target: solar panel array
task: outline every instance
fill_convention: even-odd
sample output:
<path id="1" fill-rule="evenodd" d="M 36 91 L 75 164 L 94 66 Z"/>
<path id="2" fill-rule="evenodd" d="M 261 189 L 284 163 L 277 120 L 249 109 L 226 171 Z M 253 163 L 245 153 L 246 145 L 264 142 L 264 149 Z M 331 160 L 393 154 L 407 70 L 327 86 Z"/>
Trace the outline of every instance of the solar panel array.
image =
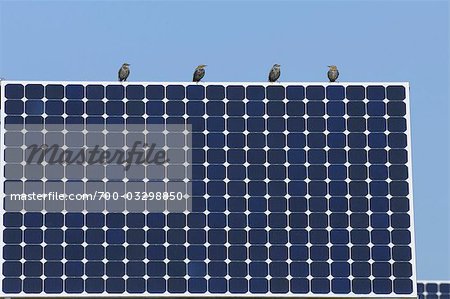
<path id="1" fill-rule="evenodd" d="M 2 134 L 18 134 L 16 138 L 2 138 L 3 180 L 2 189 L 7 197 L 15 187 L 23 192 L 52 191 L 59 180 L 52 179 L 44 164 L 40 177 L 25 171 L 24 155 L 17 153 L 25 149 L 26 124 L 97 124 L 105 129 L 111 123 L 124 127 L 137 124 L 158 125 L 189 124 L 191 128 L 192 171 L 191 210 L 181 213 L 143 211 L 139 212 L 92 212 L 87 210 L 50 212 L 44 209 L 28 211 L 25 204 L 3 209 L 1 290 L 8 296 L 31 294 L 119 294 L 152 295 L 209 294 L 240 296 L 253 294 L 268 295 L 383 297 L 411 297 L 416 295 L 414 238 L 412 210 L 411 163 L 409 131 L 408 84 L 343 84 L 297 83 L 287 84 L 243 83 L 223 84 L 142 83 L 36 82 L 2 82 Z M 86 192 L 88 183 L 86 172 L 81 172 L 76 189 Z M 9 125 L 24 126 L 21 130 L 8 131 Z M 100 182 L 106 183 L 111 179 L 106 171 Z M 148 182 L 148 172 L 141 181 Z"/>
<path id="2" fill-rule="evenodd" d="M 450 281 L 418 281 L 417 286 L 418 298 L 423 299 L 450 299 Z"/>

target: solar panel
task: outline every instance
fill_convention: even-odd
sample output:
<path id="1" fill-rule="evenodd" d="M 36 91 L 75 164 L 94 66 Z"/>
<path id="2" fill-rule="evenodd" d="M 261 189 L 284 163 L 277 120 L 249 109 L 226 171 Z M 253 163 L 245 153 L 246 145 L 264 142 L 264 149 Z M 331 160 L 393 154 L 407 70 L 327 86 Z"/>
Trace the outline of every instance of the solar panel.
<path id="1" fill-rule="evenodd" d="M 418 281 L 417 286 L 418 298 L 425 299 L 432 299 L 430 298 L 439 299 L 449 299 L 450 297 L 450 281 Z"/>
<path id="2" fill-rule="evenodd" d="M 113 295 L 164 295 L 197 294 L 235 296 L 259 295 L 263 296 L 376 297 L 416 297 L 416 287 L 411 172 L 409 109 L 409 88 L 407 83 L 289 83 L 277 84 L 255 83 L 201 83 L 25 82 L 2 81 L 1 103 L 3 192 L 2 263 L 1 290 L 7 296 L 42 294 Z M 75 163 L 48 161 L 47 151 L 56 143 L 58 150 L 90 148 L 97 144 L 100 150 L 129 153 L 129 140 L 149 140 L 169 158 L 162 163 L 135 163 L 127 170 L 126 163 Z M 95 193 L 98 190 L 110 195 L 102 201 L 36 199 L 13 200 L 13 194 L 44 194 Z M 40 143 L 45 159 L 40 161 L 30 160 L 30 146 Z M 145 192 L 146 201 L 119 196 Z M 173 206 L 179 193 L 182 206 Z M 161 191 L 159 201 L 153 191 Z"/>

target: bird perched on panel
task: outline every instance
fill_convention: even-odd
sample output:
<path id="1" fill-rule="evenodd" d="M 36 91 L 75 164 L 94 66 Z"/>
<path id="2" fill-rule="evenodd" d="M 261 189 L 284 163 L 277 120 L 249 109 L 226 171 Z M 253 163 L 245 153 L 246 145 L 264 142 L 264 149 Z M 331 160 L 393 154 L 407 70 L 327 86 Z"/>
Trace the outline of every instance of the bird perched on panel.
<path id="1" fill-rule="evenodd" d="M 268 78 L 269 82 L 276 82 L 279 78 L 281 74 L 280 65 L 275 63 L 270 71 Z"/>
<path id="2" fill-rule="evenodd" d="M 130 73 L 130 69 L 129 68 L 130 64 L 126 63 L 124 63 L 121 67 L 118 72 L 118 78 L 120 82 L 125 81 L 126 81 Z"/>
<path id="3" fill-rule="evenodd" d="M 197 83 L 201 81 L 201 80 L 205 75 L 205 67 L 208 65 L 202 65 L 204 64 L 197 66 L 194 72 L 193 77 L 193 82 L 197 82 Z"/>
<path id="4" fill-rule="evenodd" d="M 329 70 L 327 74 L 328 77 L 330 82 L 334 82 L 338 79 L 339 75 L 339 72 L 336 66 L 334 65 L 328 66 L 329 68 Z"/>

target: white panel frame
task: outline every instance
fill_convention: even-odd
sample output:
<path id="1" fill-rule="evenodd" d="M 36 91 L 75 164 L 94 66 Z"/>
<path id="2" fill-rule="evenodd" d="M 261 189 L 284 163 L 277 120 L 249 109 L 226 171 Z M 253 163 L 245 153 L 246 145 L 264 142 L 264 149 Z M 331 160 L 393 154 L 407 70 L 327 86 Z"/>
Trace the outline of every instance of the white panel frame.
<path id="1" fill-rule="evenodd" d="M 302 86 L 306 87 L 311 85 L 327 87 L 328 86 L 342 86 L 344 87 L 356 85 L 365 87 L 374 85 L 387 87 L 388 86 L 403 86 L 405 89 L 405 96 L 407 129 L 405 133 L 407 136 L 407 144 L 408 160 L 406 164 L 408 171 L 409 198 L 410 208 L 409 212 L 411 224 L 409 230 L 411 233 L 411 243 L 412 257 L 411 261 L 413 270 L 413 274 L 411 278 L 413 282 L 413 293 L 409 295 L 398 295 L 394 293 L 386 295 L 382 295 L 371 293 L 364 296 L 352 293 L 348 294 L 314 294 L 310 293 L 304 294 L 289 293 L 285 294 L 270 293 L 256 294 L 247 293 L 243 294 L 236 294 L 228 292 L 224 294 L 206 293 L 185 293 L 175 294 L 167 292 L 159 294 L 148 293 L 136 294 L 125 292 L 121 294 L 110 294 L 106 292 L 96 294 L 83 292 L 79 294 L 62 293 L 58 294 L 48 294 L 43 292 L 38 294 L 29 294 L 25 293 L 13 294 L 6 294 L 2 292 L 2 283 L 4 276 L 0 272 L 0 296 L 7 298 L 20 297 L 35 298 L 43 295 L 47 297 L 127 297 L 241 297 L 257 297 L 274 298 L 281 297 L 304 298 L 417 298 L 416 253 L 414 223 L 412 172 L 411 133 L 410 92 L 409 82 L 336 82 L 332 83 L 326 82 L 283 82 L 279 83 L 257 82 L 201 82 L 197 84 L 202 86 L 217 85 L 221 85 L 225 87 L 232 85 L 247 86 L 255 85 L 267 87 L 268 86 L 281 86 L 286 87 L 291 85 Z M 164 82 L 130 81 L 126 82 L 108 81 L 30 81 L 2 80 L 1 85 L 0 102 L 1 100 L 0 127 L 0 193 L 3 202 L 4 191 L 3 188 L 5 179 L 3 174 L 5 163 L 1 157 L 5 148 L 2 136 L 4 135 L 5 101 L 5 86 L 8 84 L 40 84 L 44 85 L 53 84 L 67 85 L 72 84 L 77 84 L 85 86 L 95 84 L 106 86 L 107 85 L 121 85 L 125 86 L 132 85 L 161 85 L 165 86 L 172 85 L 181 85 L 185 87 L 189 85 L 196 85 L 196 83 L 190 82 Z M 0 209 L 0 244 L 3 244 L 3 216 L 4 212 L 3 205 Z M 0 251 L 0 265 L 4 262 L 2 249 Z"/>

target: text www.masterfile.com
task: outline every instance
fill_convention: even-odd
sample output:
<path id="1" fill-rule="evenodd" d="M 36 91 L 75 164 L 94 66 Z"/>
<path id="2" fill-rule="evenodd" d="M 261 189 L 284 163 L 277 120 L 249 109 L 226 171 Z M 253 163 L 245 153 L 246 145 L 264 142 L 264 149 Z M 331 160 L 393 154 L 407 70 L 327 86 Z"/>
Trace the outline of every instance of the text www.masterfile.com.
<path id="1" fill-rule="evenodd" d="M 34 200 L 56 201 L 60 200 L 62 201 L 67 200 L 71 201 L 76 200 L 83 200 L 87 201 L 94 200 L 141 200 L 145 201 L 149 200 L 151 201 L 156 200 L 158 201 L 163 200 L 170 201 L 186 199 L 187 195 L 181 192 L 125 192 L 127 193 L 111 192 L 96 191 L 93 193 L 75 193 L 69 194 L 56 192 L 40 193 L 36 193 L 34 192 L 26 194 L 25 193 L 11 194 L 9 196 L 11 200 L 33 201 Z"/>

